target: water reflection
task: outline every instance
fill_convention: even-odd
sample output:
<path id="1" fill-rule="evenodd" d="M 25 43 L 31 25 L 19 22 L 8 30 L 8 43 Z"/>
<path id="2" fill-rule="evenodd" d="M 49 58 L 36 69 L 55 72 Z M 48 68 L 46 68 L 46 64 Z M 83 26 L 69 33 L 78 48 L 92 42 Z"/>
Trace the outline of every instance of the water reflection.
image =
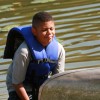
<path id="1" fill-rule="evenodd" d="M 25 1 L 21 0 L 22 1 L 15 0 L 17 1 L 9 0 L 3 1 L 1 0 L 0 3 L 0 100 L 6 100 L 7 96 L 8 96 L 7 93 L 5 82 L 6 76 L 6 72 L 11 60 L 8 59 L 4 60 L 3 57 L 3 53 L 6 41 L 7 33 L 8 32 L 10 28 L 17 26 L 24 25 L 30 25 L 33 14 L 37 12 L 38 11 L 47 11 L 52 14 L 55 20 L 56 28 L 56 33 L 57 37 L 59 40 L 64 46 L 66 53 L 66 69 L 83 68 L 96 67 L 100 67 L 100 0 L 76 0 L 78 1 L 70 0 L 71 1 L 62 0 L 60 3 L 60 0 L 29 0 Z"/>

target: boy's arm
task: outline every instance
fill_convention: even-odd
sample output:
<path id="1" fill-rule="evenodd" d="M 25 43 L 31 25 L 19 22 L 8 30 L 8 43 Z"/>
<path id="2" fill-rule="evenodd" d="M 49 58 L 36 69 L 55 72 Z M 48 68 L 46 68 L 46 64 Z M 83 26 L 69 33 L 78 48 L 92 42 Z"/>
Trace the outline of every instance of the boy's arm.
<path id="1" fill-rule="evenodd" d="M 21 100 L 29 100 L 29 98 L 25 89 L 22 83 L 18 84 L 13 84 L 14 87 L 18 95 Z"/>

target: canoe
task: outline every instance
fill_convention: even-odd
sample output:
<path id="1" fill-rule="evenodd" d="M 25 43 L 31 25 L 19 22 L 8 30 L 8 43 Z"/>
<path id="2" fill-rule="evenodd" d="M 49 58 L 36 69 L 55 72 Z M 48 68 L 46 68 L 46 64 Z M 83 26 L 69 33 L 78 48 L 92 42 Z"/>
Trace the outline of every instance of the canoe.
<path id="1" fill-rule="evenodd" d="M 65 71 L 64 73 L 57 74 L 53 76 L 49 79 L 45 81 L 43 85 L 40 87 L 39 94 L 39 100 L 100 100 L 100 68 L 89 68 L 85 69 L 81 69 Z"/>

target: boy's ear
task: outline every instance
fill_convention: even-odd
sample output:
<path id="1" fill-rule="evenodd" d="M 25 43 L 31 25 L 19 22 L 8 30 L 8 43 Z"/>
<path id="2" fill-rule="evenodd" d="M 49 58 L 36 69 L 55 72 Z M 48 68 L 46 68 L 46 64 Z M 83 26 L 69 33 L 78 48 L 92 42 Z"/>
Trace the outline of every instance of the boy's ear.
<path id="1" fill-rule="evenodd" d="M 33 26 L 32 28 L 32 32 L 34 35 L 35 37 L 36 35 L 36 30 Z"/>

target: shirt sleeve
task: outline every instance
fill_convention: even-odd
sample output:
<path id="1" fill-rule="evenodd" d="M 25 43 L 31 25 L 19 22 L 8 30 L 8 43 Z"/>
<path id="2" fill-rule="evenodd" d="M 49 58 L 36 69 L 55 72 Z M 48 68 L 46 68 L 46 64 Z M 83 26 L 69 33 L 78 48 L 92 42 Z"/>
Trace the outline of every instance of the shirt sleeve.
<path id="1" fill-rule="evenodd" d="M 30 58 L 29 60 L 29 51 L 27 45 L 24 43 L 26 42 L 22 43 L 23 44 L 19 47 L 14 56 L 13 62 L 13 66 L 12 77 L 12 82 L 13 84 L 17 84 L 22 83 L 25 79 L 25 77 L 27 69 L 29 62 Z"/>
<path id="2" fill-rule="evenodd" d="M 65 51 L 63 47 L 59 42 L 58 45 L 58 58 L 59 56 L 58 61 L 58 65 L 57 65 L 52 73 L 53 74 L 64 72 L 65 66 Z"/>

